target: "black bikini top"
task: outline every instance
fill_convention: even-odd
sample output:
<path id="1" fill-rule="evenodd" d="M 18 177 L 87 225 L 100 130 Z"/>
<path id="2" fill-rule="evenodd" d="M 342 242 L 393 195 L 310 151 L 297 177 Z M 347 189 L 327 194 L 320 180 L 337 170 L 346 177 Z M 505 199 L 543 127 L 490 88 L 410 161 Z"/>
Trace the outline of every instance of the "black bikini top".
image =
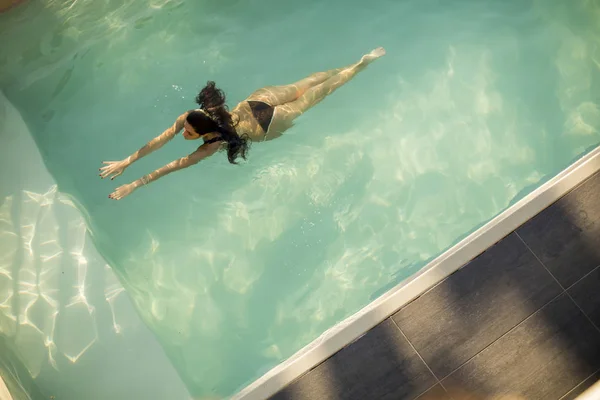
<path id="1" fill-rule="evenodd" d="M 211 139 L 204 142 L 204 144 L 210 144 L 221 141 L 225 141 L 224 140 L 223 138 L 219 136 Z"/>

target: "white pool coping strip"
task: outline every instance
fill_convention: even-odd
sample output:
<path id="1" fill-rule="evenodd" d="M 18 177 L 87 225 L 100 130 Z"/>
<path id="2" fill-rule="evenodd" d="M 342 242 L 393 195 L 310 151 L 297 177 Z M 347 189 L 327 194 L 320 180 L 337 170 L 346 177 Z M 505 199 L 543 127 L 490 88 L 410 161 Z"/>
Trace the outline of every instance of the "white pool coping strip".
<path id="1" fill-rule="evenodd" d="M 1 376 L 0 377 L 0 400 L 13 400 L 13 399 L 6 385 Z"/>
<path id="2" fill-rule="evenodd" d="M 356 313 L 325 332 L 320 337 L 243 389 L 232 398 L 238 400 L 263 400 L 275 394 L 296 379 L 354 341 L 405 305 L 437 284 L 557 200 L 600 169 L 600 146 L 599 146 L 500 214 L 485 225 L 467 237 L 431 262 L 414 275 L 387 292 Z"/>
<path id="3" fill-rule="evenodd" d="M 600 381 L 598 381 L 575 399 L 578 400 L 596 400 L 600 399 Z"/>

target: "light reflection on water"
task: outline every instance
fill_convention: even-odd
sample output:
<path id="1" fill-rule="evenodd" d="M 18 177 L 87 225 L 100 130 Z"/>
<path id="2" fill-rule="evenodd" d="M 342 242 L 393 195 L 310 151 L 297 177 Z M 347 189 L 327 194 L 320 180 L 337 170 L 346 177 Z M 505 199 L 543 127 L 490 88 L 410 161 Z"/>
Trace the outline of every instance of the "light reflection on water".
<path id="1" fill-rule="evenodd" d="M 578 13 L 598 16 L 595 2 L 534 1 L 532 12 L 546 22 L 523 43 L 523 33 L 504 24 L 486 40 L 453 38 L 435 48 L 438 58 L 423 67 L 395 64 L 394 54 L 415 49 L 393 42 L 388 55 L 304 119 L 287 138 L 255 148 L 251 163 L 244 166 L 247 179 L 231 178 L 233 183 L 218 180 L 227 174 L 220 164 L 208 164 L 197 188 L 186 183 L 192 173 L 186 171 L 113 208 L 97 200 L 100 184 L 88 187 L 82 178 L 76 186 L 109 244 L 127 254 L 115 258 L 117 271 L 143 318 L 157 335 L 194 394 L 228 393 L 286 357 L 365 304 L 385 286 L 402 280 L 477 226 L 507 207 L 522 191 L 561 168 L 599 140 L 600 113 L 597 105 L 600 33 L 597 25 L 585 24 L 574 30 L 571 18 Z M 156 131 L 152 116 L 136 118 L 133 127 L 119 111 L 149 106 L 168 115 L 178 112 L 182 98 L 193 94 L 190 81 L 236 69 L 246 82 L 266 83 L 260 74 L 253 75 L 249 59 L 266 53 L 245 54 L 237 29 L 253 22 L 209 8 L 208 19 L 191 21 L 182 2 L 96 1 L 47 2 L 55 18 L 65 24 L 53 40 L 47 39 L 22 57 L 6 58 L 0 82 L 28 71 L 8 86 L 32 87 L 60 70 L 50 102 L 70 118 L 85 92 L 96 96 L 94 105 L 110 115 L 115 100 L 119 113 L 90 133 L 84 146 L 105 145 L 98 159 L 116 151 L 96 137 L 123 141 L 123 153 L 147 136 L 123 137 L 121 130 Z M 93 169 L 98 166 L 69 153 L 65 160 L 49 157 L 58 179 L 68 186 L 71 182 L 59 174 L 76 167 Z M 343 90 L 370 111 L 356 118 L 347 109 Z M 379 75 L 387 77 L 385 92 L 369 92 L 377 98 L 359 97 Z M 101 97 L 106 76 L 117 82 L 116 100 Z M 77 79 L 79 60 L 95 72 L 97 81 Z M 118 235 L 116 223 L 132 227 L 138 241 Z M 72 297 L 83 314 L 93 314 L 76 288 Z M 344 129 L 326 124 L 332 119 L 354 118 L 352 127 Z M 79 288 L 85 281 L 85 263 L 75 256 Z M 154 223 L 138 216 L 156 216 L 156 208 L 171 219 Z M 87 340 L 69 354 L 76 358 L 94 336 L 92 327 Z M 47 257 L 61 253 L 62 249 L 49 239 Z M 22 232 L 31 237 L 35 224 L 29 222 Z M 422 38 L 405 38 L 418 41 L 425 52 L 431 50 Z M 42 147 L 59 147 L 38 135 Z M 52 129 L 62 128 L 59 111 Z M 52 331 L 50 319 L 39 331 Z M 266 75 L 275 69 L 263 64 Z M 197 44 L 196 55 L 186 50 Z M 528 68 L 528 59 L 540 62 Z M 173 75 L 161 81 L 166 70 Z M 37 270 L 29 279 L 42 276 Z"/>

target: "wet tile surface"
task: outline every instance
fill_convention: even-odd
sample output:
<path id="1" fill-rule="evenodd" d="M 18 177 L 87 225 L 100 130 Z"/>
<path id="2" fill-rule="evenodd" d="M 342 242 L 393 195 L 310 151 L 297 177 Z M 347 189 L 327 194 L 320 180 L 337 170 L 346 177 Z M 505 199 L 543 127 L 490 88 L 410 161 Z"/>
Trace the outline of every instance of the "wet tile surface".
<path id="1" fill-rule="evenodd" d="M 445 387 L 455 387 L 470 391 L 478 391 L 488 396 L 504 394 L 520 395 L 529 400 L 544 400 L 559 399 L 600 368 L 600 332 L 593 326 L 569 297 L 563 294 L 475 357 L 443 381 Z"/>
<path id="2" fill-rule="evenodd" d="M 393 318 L 438 378 L 443 378 L 555 297 L 560 294 L 561 290 L 558 284 L 520 240 L 513 234 L 504 239 L 437 286 L 396 313 Z"/>
<path id="3" fill-rule="evenodd" d="M 392 321 L 388 319 L 370 331 L 360 339 L 343 349 L 273 397 L 278 400 L 289 399 L 355 399 L 359 400 L 374 399 L 399 400 L 403 399 L 412 400 L 434 385 L 436 380 Z"/>
<path id="4" fill-rule="evenodd" d="M 596 174 L 574 190 L 529 221 L 516 231 L 549 270 L 565 288 L 573 284 L 600 264 L 600 204 L 598 200 L 600 193 L 600 174 Z"/>

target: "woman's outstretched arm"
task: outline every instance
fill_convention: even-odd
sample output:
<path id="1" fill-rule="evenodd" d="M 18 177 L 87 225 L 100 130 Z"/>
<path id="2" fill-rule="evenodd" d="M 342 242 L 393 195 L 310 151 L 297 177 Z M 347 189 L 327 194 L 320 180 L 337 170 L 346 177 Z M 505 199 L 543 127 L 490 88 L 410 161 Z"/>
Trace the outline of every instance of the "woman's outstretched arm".
<path id="1" fill-rule="evenodd" d="M 99 169 L 101 178 L 106 178 L 110 176 L 111 180 L 122 174 L 127 167 L 137 160 L 147 155 L 160 148 L 174 137 L 183 127 L 188 114 L 187 112 L 178 117 L 174 124 L 163 132 L 163 133 L 150 141 L 144 146 L 134 153 L 125 159 L 120 161 L 104 161 L 105 166 Z"/>
<path id="2" fill-rule="evenodd" d="M 191 166 L 212 155 L 220 148 L 221 144 L 219 143 L 201 145 L 196 151 L 187 156 L 174 161 L 135 181 L 129 184 L 122 185 L 109 195 L 109 198 L 119 200 L 130 194 L 138 188 L 146 185 L 172 172 Z"/>

